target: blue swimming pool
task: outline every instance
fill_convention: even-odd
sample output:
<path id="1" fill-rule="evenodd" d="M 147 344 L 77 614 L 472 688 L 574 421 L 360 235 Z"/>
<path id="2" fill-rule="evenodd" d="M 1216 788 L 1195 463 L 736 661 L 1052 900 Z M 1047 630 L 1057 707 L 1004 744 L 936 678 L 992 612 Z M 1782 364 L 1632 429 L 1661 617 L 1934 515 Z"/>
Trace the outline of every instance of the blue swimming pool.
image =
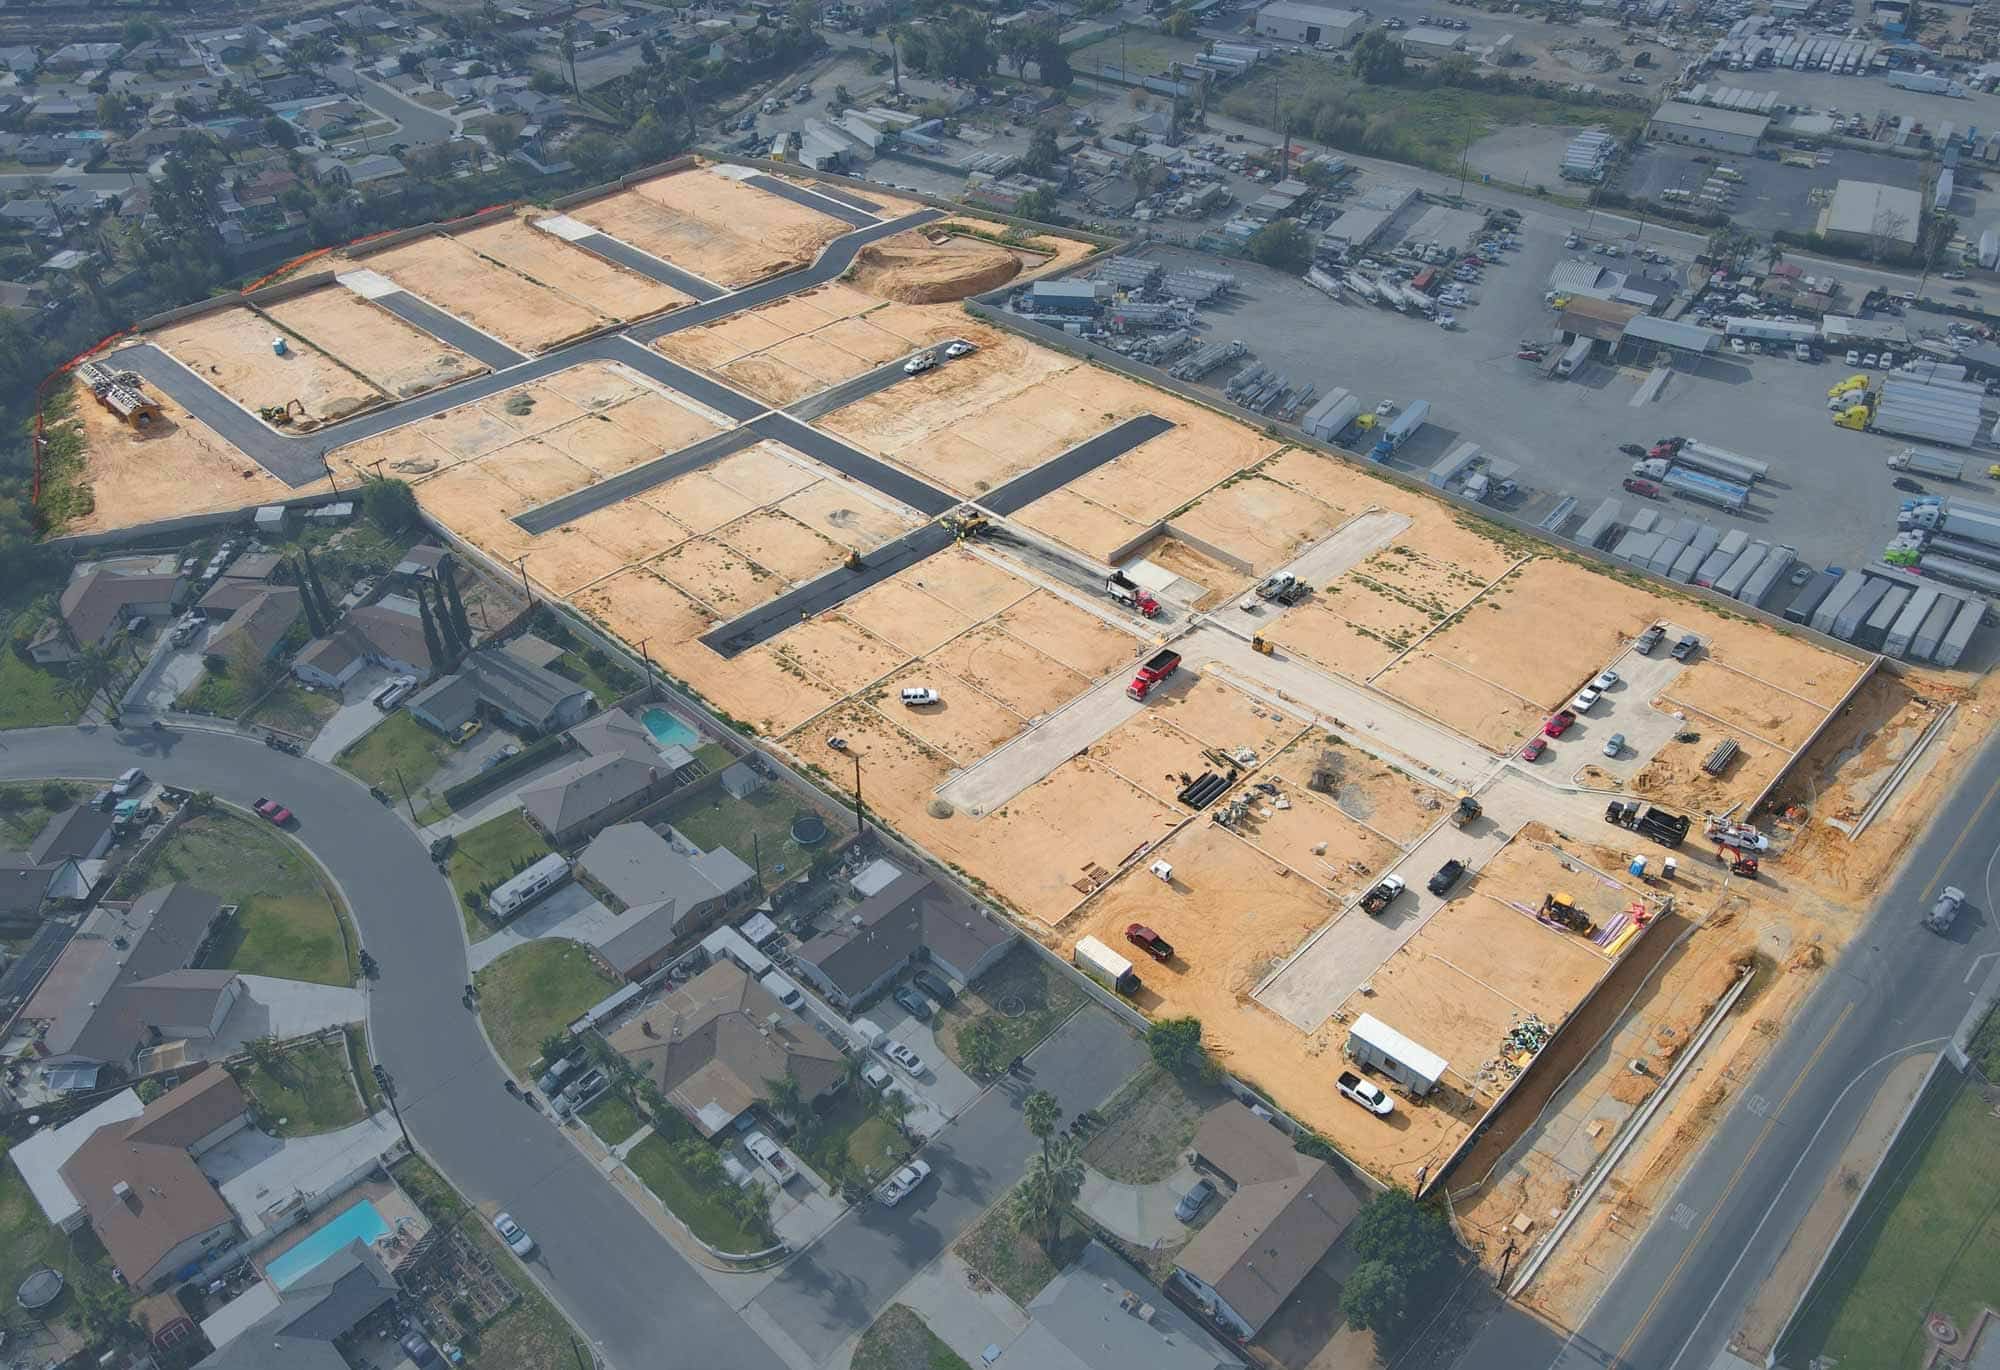
<path id="1" fill-rule="evenodd" d="M 696 730 L 663 708 L 653 707 L 646 710 L 641 720 L 660 746 L 678 745 L 692 750 L 699 742 L 699 735 Z"/>
<path id="2" fill-rule="evenodd" d="M 362 1200 L 335 1216 L 332 1220 L 269 1263 L 264 1273 L 279 1290 L 285 1290 L 356 1239 L 372 1244 L 389 1233 L 389 1226 L 369 1200 Z"/>

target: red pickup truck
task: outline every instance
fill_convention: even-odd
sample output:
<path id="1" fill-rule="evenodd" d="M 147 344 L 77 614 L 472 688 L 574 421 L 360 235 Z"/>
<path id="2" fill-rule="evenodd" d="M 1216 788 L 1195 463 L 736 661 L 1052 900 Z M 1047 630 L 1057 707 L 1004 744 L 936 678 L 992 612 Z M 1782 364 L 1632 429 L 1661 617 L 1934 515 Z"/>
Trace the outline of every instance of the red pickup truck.
<path id="1" fill-rule="evenodd" d="M 1143 701 L 1154 686 L 1170 677 L 1180 666 L 1183 657 L 1177 652 L 1166 648 L 1155 654 L 1139 667 L 1138 671 L 1127 689 L 1128 697 Z"/>
<path id="2" fill-rule="evenodd" d="M 1125 931 L 1127 940 L 1158 961 L 1164 963 L 1170 961 L 1174 954 L 1173 945 L 1149 927 L 1137 922 L 1128 925 Z"/>

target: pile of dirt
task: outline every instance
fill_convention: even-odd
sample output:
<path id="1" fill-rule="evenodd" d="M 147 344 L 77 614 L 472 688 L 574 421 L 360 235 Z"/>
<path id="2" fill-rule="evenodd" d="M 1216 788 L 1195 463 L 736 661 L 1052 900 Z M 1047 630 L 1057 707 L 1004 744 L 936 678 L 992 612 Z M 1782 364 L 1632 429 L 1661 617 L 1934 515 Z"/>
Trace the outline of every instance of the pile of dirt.
<path id="1" fill-rule="evenodd" d="M 888 300 L 917 304 L 954 301 L 1004 285 L 1020 272 L 1021 262 L 1013 253 L 997 245 L 966 237 L 943 236 L 937 242 L 914 230 L 862 248 L 848 277 L 859 288 Z"/>
<path id="2" fill-rule="evenodd" d="M 1651 1076 L 1643 1076 L 1628 1072 L 1616 1078 L 1608 1089 L 1611 1098 L 1623 1103 L 1635 1105 L 1643 1102 L 1659 1088 L 1659 1081 Z"/>

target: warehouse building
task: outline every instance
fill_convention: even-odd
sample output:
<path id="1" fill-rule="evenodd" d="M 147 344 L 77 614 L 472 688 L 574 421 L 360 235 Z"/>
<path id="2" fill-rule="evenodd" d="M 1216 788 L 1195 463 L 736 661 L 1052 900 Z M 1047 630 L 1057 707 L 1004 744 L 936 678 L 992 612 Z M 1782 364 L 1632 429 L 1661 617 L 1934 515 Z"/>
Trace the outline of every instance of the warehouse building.
<path id="1" fill-rule="evenodd" d="M 1437 59 L 1465 49 L 1465 35 L 1460 32 L 1418 23 L 1398 35 L 1405 53 L 1411 57 Z"/>
<path id="2" fill-rule="evenodd" d="M 1102 299 L 1095 284 L 1089 281 L 1040 281 L 1032 284 L 1027 293 L 1027 307 L 1035 314 L 1057 314 L 1077 317 L 1094 316 L 1102 308 Z"/>
<path id="3" fill-rule="evenodd" d="M 1744 155 L 1752 155 L 1771 122 L 1767 116 L 1745 112 L 1709 108 L 1680 101 L 1670 101 L 1659 107 L 1648 126 L 1648 139 L 1703 147 Z"/>
<path id="4" fill-rule="evenodd" d="M 1292 43 L 1325 44 L 1337 49 L 1347 47 L 1357 40 L 1366 23 L 1365 17 L 1357 11 L 1280 1 L 1259 9 L 1254 29 L 1259 36 Z"/>
<path id="5" fill-rule="evenodd" d="M 1819 220 L 1818 233 L 1829 241 L 1860 247 L 1872 247 L 1878 244 L 1915 248 L 1922 221 L 1922 193 L 1915 189 L 1904 189 L 1876 182 L 1841 179 Z"/>

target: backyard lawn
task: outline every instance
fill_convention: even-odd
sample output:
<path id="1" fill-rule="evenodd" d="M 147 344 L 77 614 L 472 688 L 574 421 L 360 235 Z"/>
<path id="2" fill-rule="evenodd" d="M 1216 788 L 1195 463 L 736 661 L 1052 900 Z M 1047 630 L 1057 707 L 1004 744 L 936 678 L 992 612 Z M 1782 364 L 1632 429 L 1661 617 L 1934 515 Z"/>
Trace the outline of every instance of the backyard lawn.
<path id="1" fill-rule="evenodd" d="M 644 1124 L 640 1115 L 624 1097 L 615 1091 L 608 1090 L 579 1115 L 606 1145 L 615 1147 L 631 1137 Z"/>
<path id="2" fill-rule="evenodd" d="M 417 722 L 407 710 L 397 710 L 357 741 L 345 748 L 338 757 L 339 764 L 357 777 L 400 798 L 405 785 L 414 793 L 438 771 L 450 754 L 450 744 Z"/>
<path id="3" fill-rule="evenodd" d="M 931 1331 L 918 1313 L 903 1303 L 888 1307 L 863 1334 L 855 1347 L 851 1362 L 852 1370 L 969 1370 L 968 1364 Z"/>
<path id="4" fill-rule="evenodd" d="M 718 786 L 669 811 L 666 820 L 705 851 L 724 846 L 752 866 L 762 859 L 761 882 L 771 886 L 798 875 L 810 863 L 812 852 L 793 841 L 790 830 L 794 817 L 813 811 L 802 798 L 771 782 L 740 801 L 732 798 Z"/>
<path id="5" fill-rule="evenodd" d="M 13 1165 L 0 1158 L 0 1290 L 5 1290 L 6 1312 L 0 1326 L 8 1325 L 21 1315 L 14 1302 L 14 1292 L 28 1275 L 45 1267 L 56 1269 L 69 1283 L 53 1312 L 53 1320 L 67 1322 L 77 1307 L 78 1283 L 100 1290 L 113 1288 L 108 1257 L 87 1224 L 72 1237 L 47 1223 L 22 1177 Z"/>
<path id="6" fill-rule="evenodd" d="M 0 651 L 0 730 L 74 722 L 80 712 L 79 704 L 65 692 L 66 677 L 23 660 L 11 650 Z M 12 614 L 7 620 L 9 635 L 19 616 Z"/>
<path id="7" fill-rule="evenodd" d="M 949 1006 L 939 1010 L 935 1035 L 955 1064 L 965 1065 L 957 1044 L 958 1032 L 975 1019 L 986 1018 L 998 1025 L 998 1047 L 994 1058 L 1002 1064 L 1032 1049 L 1053 1031 L 1085 1001 L 1086 993 L 1056 966 L 1032 948 L 1021 944 Z"/>
<path id="8" fill-rule="evenodd" d="M 308 690 L 295 681 L 288 681 L 271 692 L 247 720 L 255 725 L 303 737 L 313 737 L 340 707 L 340 700 L 330 694 Z"/>
<path id="9" fill-rule="evenodd" d="M 801 1152 L 814 1171 L 835 1186 L 849 1175 L 872 1185 L 908 1158 L 910 1146 L 891 1122 L 874 1111 L 876 1097 L 873 1091 L 857 1081 L 838 1092 L 812 1129 L 809 1144 L 801 1145 Z"/>
<path id="10" fill-rule="evenodd" d="M 279 1137 L 305 1137 L 333 1131 L 364 1119 L 365 1110 L 349 1068 L 345 1038 L 329 1041 L 313 1040 L 282 1045 L 269 1063 L 254 1060 L 236 1068 L 237 1082 L 256 1100 L 266 1129 Z"/>
<path id="11" fill-rule="evenodd" d="M 551 851 L 545 841 L 519 810 L 511 810 L 456 836 L 448 865 L 450 880 L 459 900 L 468 937 L 475 941 L 494 932 L 494 926 L 473 912 L 467 896 L 474 893 L 485 894 Z"/>
<path id="12" fill-rule="evenodd" d="M 551 669 L 590 690 L 601 708 L 608 708 L 644 683 L 637 674 L 625 671 L 598 653 L 602 666 L 587 660 L 584 652 L 572 649 L 556 660 Z"/>
<path id="13" fill-rule="evenodd" d="M 249 707 L 259 689 L 259 684 L 236 672 L 211 667 L 205 667 L 199 678 L 175 700 L 175 708 L 183 711 L 233 719 Z"/>
<path id="14" fill-rule="evenodd" d="M 1874 1215 L 1853 1234 L 1811 1290 L 1795 1332 L 1779 1350 L 1800 1366 L 1821 1355 L 1842 1365 L 1892 1368 L 1920 1365 L 1927 1342 L 1923 1322 L 1932 1311 L 1946 1314 L 1964 1331 L 1985 1306 L 2000 1306 L 2000 1218 L 1992 1197 L 2000 1191 L 2000 1122 L 1975 1079 L 1952 1090 L 1927 1090 L 1862 1203 Z"/>
<path id="15" fill-rule="evenodd" d="M 1088 1231 L 1072 1217 L 1066 1216 L 1060 1231 L 1057 1262 L 1052 1262 L 1036 1237 L 1019 1231 L 1013 1215 L 1011 1190 L 1000 1198 L 958 1243 L 958 1255 L 972 1268 L 1024 1308 L 1063 1268 L 1070 1264 L 1090 1240 Z"/>
<path id="16" fill-rule="evenodd" d="M 493 1045 L 511 1069 L 522 1074 L 539 1058 L 542 1040 L 563 1029 L 616 988 L 617 981 L 599 969 L 583 945 L 566 939 L 544 939 L 517 946 L 475 974 L 475 985 L 480 998 L 480 1015 Z"/>
<path id="17" fill-rule="evenodd" d="M 128 882 L 130 867 L 119 883 L 134 893 L 173 881 L 186 881 L 240 907 L 237 916 L 225 924 L 207 958 L 208 967 L 330 985 L 354 984 L 353 938 L 317 870 L 295 843 L 264 823 L 218 811 L 189 820 L 168 839 L 140 880 Z"/>

